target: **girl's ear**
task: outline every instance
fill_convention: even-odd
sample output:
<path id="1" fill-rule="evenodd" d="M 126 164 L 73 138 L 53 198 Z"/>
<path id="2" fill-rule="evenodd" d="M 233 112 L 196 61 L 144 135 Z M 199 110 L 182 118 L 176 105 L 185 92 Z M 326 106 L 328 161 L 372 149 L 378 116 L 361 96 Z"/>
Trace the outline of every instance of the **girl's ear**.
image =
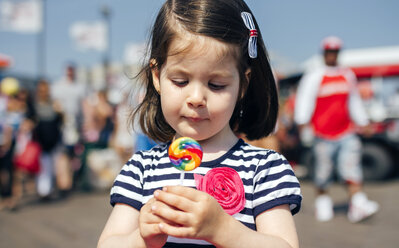
<path id="1" fill-rule="evenodd" d="M 248 68 L 245 73 L 245 76 L 248 83 L 249 84 L 251 77 L 251 70 L 252 69 Z"/>
<path id="2" fill-rule="evenodd" d="M 156 65 L 156 63 L 155 59 L 151 59 L 150 62 L 151 74 L 152 72 L 153 85 L 155 89 L 159 94 L 160 92 L 160 73 Z"/>
<path id="3" fill-rule="evenodd" d="M 248 88 L 249 82 L 250 84 L 251 74 L 251 70 L 249 67 L 245 72 L 245 77 L 247 81 L 247 83 L 243 90 L 242 90 L 240 98 L 241 100 L 245 95 L 246 91 Z"/>

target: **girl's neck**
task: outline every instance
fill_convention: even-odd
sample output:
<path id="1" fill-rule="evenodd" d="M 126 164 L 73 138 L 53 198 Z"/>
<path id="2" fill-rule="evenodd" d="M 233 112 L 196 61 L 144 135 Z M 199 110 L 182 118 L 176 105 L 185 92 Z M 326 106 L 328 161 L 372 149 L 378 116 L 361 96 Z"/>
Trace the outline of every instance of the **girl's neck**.
<path id="1" fill-rule="evenodd" d="M 203 149 L 203 161 L 210 161 L 220 157 L 226 153 L 228 151 L 237 143 L 238 139 L 236 135 L 235 136 L 233 132 L 229 133 L 229 134 L 208 139 L 200 141 L 199 142 Z"/>

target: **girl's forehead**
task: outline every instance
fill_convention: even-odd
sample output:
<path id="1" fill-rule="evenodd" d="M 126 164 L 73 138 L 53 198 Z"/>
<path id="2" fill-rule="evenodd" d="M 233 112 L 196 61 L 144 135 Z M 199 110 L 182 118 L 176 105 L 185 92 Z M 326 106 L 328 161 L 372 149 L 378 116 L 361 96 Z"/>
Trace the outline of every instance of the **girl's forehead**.
<path id="1" fill-rule="evenodd" d="M 188 32 L 183 32 L 178 35 L 171 43 L 168 50 L 168 56 L 181 56 L 183 57 L 187 55 L 192 56 L 202 56 L 211 54 L 216 57 L 222 60 L 228 56 L 232 56 L 234 58 L 238 58 L 238 46 L 220 41 L 216 39 L 209 37 L 201 35 L 192 34 Z"/>

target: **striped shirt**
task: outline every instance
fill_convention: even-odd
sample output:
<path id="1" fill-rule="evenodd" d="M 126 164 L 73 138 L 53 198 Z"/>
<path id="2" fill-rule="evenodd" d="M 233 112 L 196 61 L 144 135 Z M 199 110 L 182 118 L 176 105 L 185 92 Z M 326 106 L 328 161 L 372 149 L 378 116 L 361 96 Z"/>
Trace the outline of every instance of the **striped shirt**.
<path id="1" fill-rule="evenodd" d="M 230 167 L 237 171 L 243 181 L 246 201 L 244 209 L 232 216 L 249 228 L 256 230 L 255 218 L 265 211 L 280 205 L 288 204 L 293 215 L 299 211 L 302 199 L 299 182 L 287 160 L 281 155 L 274 151 L 252 146 L 240 139 L 227 153 L 215 160 L 202 162 L 201 166 L 192 171 L 185 171 L 183 185 L 195 188 L 194 173 L 204 175 L 210 170 L 217 167 Z M 170 142 L 156 146 L 148 151 L 139 151 L 126 163 L 117 177 L 111 190 L 111 205 L 118 203 L 127 204 L 138 210 L 152 197 L 155 190 L 170 185 L 181 185 L 180 172 L 171 165 L 167 152 Z M 190 244 L 189 247 L 205 247 L 210 244 L 204 241 L 198 240 L 181 239 L 169 237 L 165 247 L 187 247 L 182 244 Z"/>

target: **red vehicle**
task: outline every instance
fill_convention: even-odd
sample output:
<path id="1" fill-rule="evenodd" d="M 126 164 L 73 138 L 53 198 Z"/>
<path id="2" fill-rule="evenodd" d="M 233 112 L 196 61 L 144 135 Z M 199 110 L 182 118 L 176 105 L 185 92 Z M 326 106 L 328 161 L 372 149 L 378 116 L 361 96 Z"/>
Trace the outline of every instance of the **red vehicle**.
<path id="1" fill-rule="evenodd" d="M 370 129 L 367 135 L 363 134 L 359 134 L 363 142 L 363 149 L 362 162 L 364 170 L 364 175 L 366 180 L 380 180 L 391 177 L 399 171 L 399 46 L 388 47 L 346 50 L 342 51 L 339 58 L 339 64 L 352 68 L 358 79 L 358 88 L 371 122 Z M 301 72 L 284 78 L 279 81 L 280 95 L 283 99 L 294 89 L 302 75 Z M 311 161 L 312 159 L 308 149 L 302 147 L 297 162 L 306 166 L 309 176 L 312 172 Z M 304 63 L 303 70 L 313 67 L 321 65 L 323 61 L 321 56 L 314 56 Z M 299 143 L 296 149 L 302 146 Z"/>

